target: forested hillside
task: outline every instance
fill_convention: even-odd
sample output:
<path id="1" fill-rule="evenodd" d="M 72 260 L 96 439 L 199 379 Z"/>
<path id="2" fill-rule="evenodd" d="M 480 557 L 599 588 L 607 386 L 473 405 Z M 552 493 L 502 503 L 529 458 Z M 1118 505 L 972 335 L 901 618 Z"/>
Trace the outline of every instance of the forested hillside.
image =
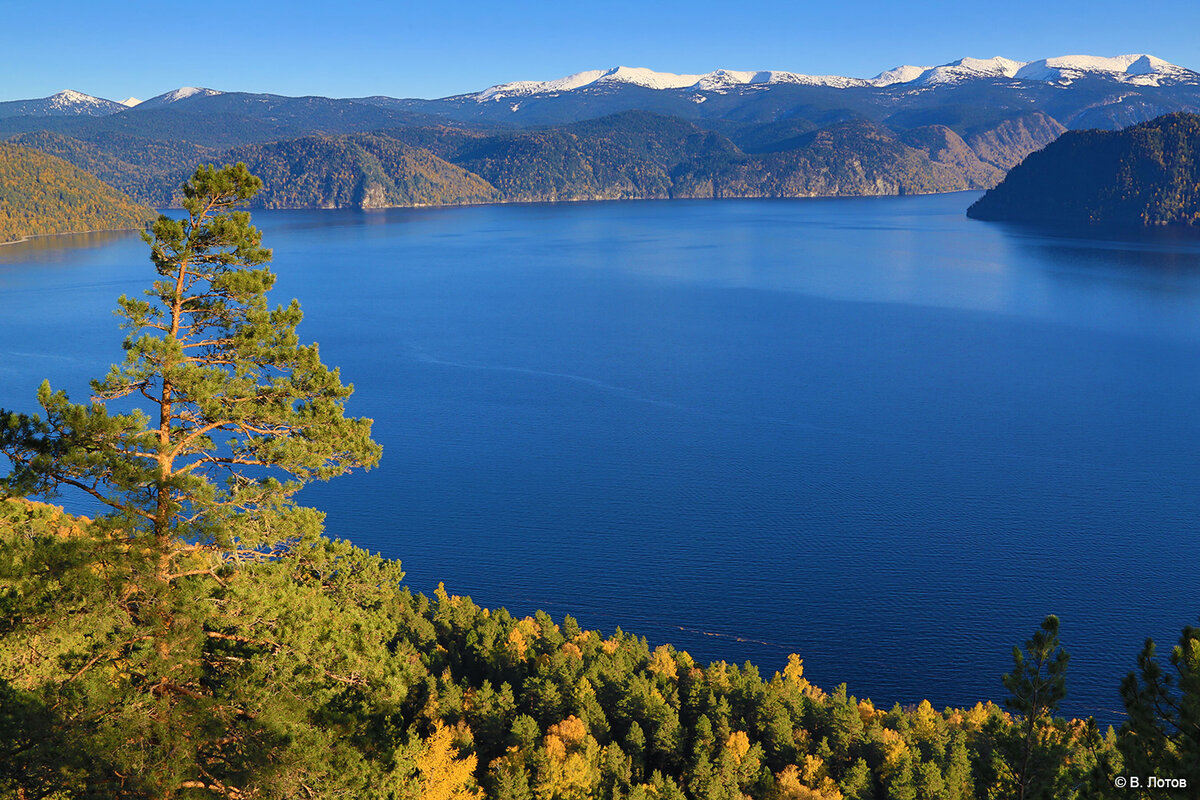
<path id="1" fill-rule="evenodd" d="M 0 143 L 0 242 L 15 241 L 27 236 L 98 230 L 114 230 L 141 227 L 155 216 L 151 210 L 134 202 L 124 194 L 64 160 L 29 148 Z"/>
<path id="2" fill-rule="evenodd" d="M 395 139 L 371 133 L 338 137 L 311 137 L 268 144 L 244 146 L 222 156 L 223 161 L 244 161 L 253 172 L 263 178 L 265 187 L 255 200 L 255 205 L 268 208 L 332 208 L 345 207 L 376 208 L 402 206 L 457 205 L 500 200 L 500 193 L 479 176 L 447 162 L 427 151 L 411 147 Z"/>
<path id="3" fill-rule="evenodd" d="M 480 202 L 721 197 L 786 197 L 912 194 L 987 188 L 999 181 L 1007 167 L 1058 136 L 1063 127 L 1039 112 L 990 121 L 949 115 L 952 126 L 937 121 L 897 128 L 857 118 L 821 126 L 801 117 L 763 123 L 717 121 L 706 127 L 694 121 L 642 111 L 630 111 L 596 119 L 531 130 L 432 125 L 392 127 L 371 133 L 309 136 L 216 149 L 202 126 L 192 141 L 186 127 L 178 131 L 180 138 L 159 138 L 156 126 L 135 134 L 134 115 L 117 130 L 81 128 L 74 135 L 45 131 L 17 134 L 11 140 L 66 159 L 144 202 L 160 207 L 177 205 L 177 188 L 192 164 L 201 161 L 244 161 L 267 180 L 268 189 L 255 202 L 262 207 L 285 208 L 450 205 Z"/>
<path id="4" fill-rule="evenodd" d="M 219 150 L 185 141 L 171 141 L 117 134 L 98 137 L 94 140 L 79 139 L 48 131 L 38 131 L 11 137 L 10 142 L 61 158 L 90 173 L 139 201 L 156 208 L 178 205 L 177 194 L 182 178 L 198 163 L 216 160 Z"/>
<path id="5" fill-rule="evenodd" d="M 1078 225 L 1102 225 L 1128 227 L 1156 225 L 1200 225 L 1200 114 L 1172 114 L 1119 131 L 1070 131 L 1050 146 L 1029 156 L 1009 173 L 1005 180 L 972 205 L 967 214 L 978 219 Z"/>
<path id="6" fill-rule="evenodd" d="M 1127 733 L 1105 737 L 1085 723 L 1034 716 L 1036 746 L 1027 750 L 1028 705 L 1013 713 L 987 701 L 965 709 L 934 710 L 928 702 L 879 709 L 840 686 L 828 693 L 808 682 L 795 655 L 778 672 L 720 662 L 704 665 L 668 645 L 653 647 L 634 635 L 583 630 L 572 618 L 516 617 L 440 591 L 431 599 L 405 590 L 399 565 L 339 542 L 320 540 L 265 560 L 181 579 L 179 613 L 198 635 L 177 641 L 169 658 L 194 669 L 169 705 L 139 684 L 139 623 L 121 611 L 138 560 L 110 536 L 47 505 L 0 502 L 0 586 L 4 607 L 0 644 L 0 797 L 92 797 L 164 797 L 350 797 L 526 800 L 560 798 L 867 800 L 982 800 L 1017 797 L 1020 780 L 1030 782 L 1029 798 L 1126 797 L 1110 783 L 1124 764 L 1197 783 L 1196 737 L 1155 721 L 1153 686 L 1131 675 L 1125 694 L 1135 716 Z M 1177 662 L 1195 702 L 1197 631 L 1184 635 L 1185 656 Z M 1193 797 L 1186 791 L 1160 791 L 1150 797 Z M 135 749 L 124 744 L 131 735 L 144 742 Z"/>

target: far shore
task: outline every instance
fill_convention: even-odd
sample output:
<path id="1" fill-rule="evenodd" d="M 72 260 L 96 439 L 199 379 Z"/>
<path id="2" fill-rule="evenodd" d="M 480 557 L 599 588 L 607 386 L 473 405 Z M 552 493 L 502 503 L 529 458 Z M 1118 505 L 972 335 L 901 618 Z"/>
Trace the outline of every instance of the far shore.
<path id="1" fill-rule="evenodd" d="M 113 228 L 91 229 L 86 230 L 62 232 L 49 234 L 34 234 L 25 236 L 19 239 L 0 242 L 0 247 L 9 245 L 13 245 L 34 240 L 60 236 L 65 236 L 78 235 L 92 233 L 114 233 L 139 230 L 139 228 L 133 227 L 125 227 L 121 228 Z"/>

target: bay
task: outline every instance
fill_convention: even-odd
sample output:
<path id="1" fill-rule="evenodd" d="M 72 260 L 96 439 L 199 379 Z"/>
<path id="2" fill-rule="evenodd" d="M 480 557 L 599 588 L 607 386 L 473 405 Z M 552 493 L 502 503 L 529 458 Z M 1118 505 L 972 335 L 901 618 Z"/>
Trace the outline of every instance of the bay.
<path id="1" fill-rule="evenodd" d="M 966 220 L 969 193 L 926 197 L 782 201 L 700 201 L 488 206 L 450 209 L 255 212 L 275 257 L 277 302 L 299 297 L 307 315 L 300 332 L 357 387 L 350 412 L 374 418 L 385 458 L 378 469 L 307 489 L 301 499 L 326 511 L 328 533 L 403 561 L 412 589 L 468 594 L 482 605 L 576 616 L 585 627 L 626 630 L 688 650 L 700 660 L 751 661 L 769 675 L 798 652 L 812 681 L 888 705 L 929 699 L 938 707 L 1001 698 L 1012 651 L 1048 613 L 1058 613 L 1071 662 L 1065 711 L 1119 722 L 1118 684 L 1149 635 L 1165 649 L 1200 612 L 1200 416 L 1200 238 L 1172 232 L 1074 237 Z M 134 233 L 44 238 L 0 248 L 0 406 L 27 410 L 43 377 L 78 399 L 120 354 L 114 298 L 142 291 L 153 275 L 144 246 Z"/>

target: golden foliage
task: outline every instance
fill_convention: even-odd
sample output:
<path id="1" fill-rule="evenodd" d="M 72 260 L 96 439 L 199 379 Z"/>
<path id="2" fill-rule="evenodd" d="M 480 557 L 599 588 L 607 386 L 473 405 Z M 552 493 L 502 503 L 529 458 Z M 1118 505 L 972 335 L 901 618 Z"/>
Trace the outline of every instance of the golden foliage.
<path id="1" fill-rule="evenodd" d="M 778 796 L 782 800 L 843 800 L 843 796 L 836 784 L 825 772 L 824 766 L 820 759 L 810 755 L 805 758 L 806 763 L 803 770 L 796 765 L 789 765 L 781 772 L 776 775 Z"/>
<path id="2" fill-rule="evenodd" d="M 458 750 L 453 744 L 454 730 L 446 727 L 440 720 L 435 723 L 434 733 L 426 740 L 425 750 L 415 758 L 421 782 L 421 800 L 477 800 L 483 795 L 474 785 L 474 772 L 478 761 L 474 754 L 458 759 Z"/>
<path id="3" fill-rule="evenodd" d="M 540 774 L 535 792 L 539 800 L 584 800 L 593 796 L 600 779 L 599 762 L 599 746 L 595 739 L 588 735 L 585 722 L 572 715 L 562 721 L 549 727 L 544 743 L 548 763 Z"/>
<path id="4" fill-rule="evenodd" d="M 742 731 L 734 731 L 729 736 L 726 741 L 725 745 L 727 749 L 733 756 L 736 762 L 740 764 L 742 762 L 750 748 L 750 742 L 747 733 Z"/>
<path id="5" fill-rule="evenodd" d="M 587 734 L 586 726 L 584 722 L 572 714 L 559 723 L 549 726 L 547 736 L 547 743 L 552 737 L 560 740 L 566 749 L 573 749 L 579 746 Z"/>
<path id="6" fill-rule="evenodd" d="M 880 734 L 884 746 L 885 756 L 885 763 L 889 766 L 894 766 L 898 764 L 909 751 L 909 747 L 901 734 L 894 730 L 889 728 L 883 728 Z"/>
<path id="7" fill-rule="evenodd" d="M 31 236 L 102 230 L 138 229 L 155 218 L 153 210 L 134 203 L 129 197 L 91 175 L 56 157 L 23 147 L 0 143 L 0 242 L 14 241 Z"/>
<path id="8" fill-rule="evenodd" d="M 937 736 L 943 723 L 943 717 L 934 710 L 929 700 L 922 700 L 912 718 L 912 731 L 919 739 L 932 740 Z"/>
<path id="9" fill-rule="evenodd" d="M 827 696 L 825 692 L 809 682 L 803 675 L 803 661 L 799 655 L 793 653 L 788 656 L 788 663 L 783 672 L 784 680 L 796 686 L 802 694 L 816 701 L 824 701 Z"/>
<path id="10" fill-rule="evenodd" d="M 677 664 L 669 649 L 666 645 L 659 645 L 654 651 L 648 666 L 649 670 L 657 675 L 673 680 L 677 680 L 678 676 L 677 671 Z"/>

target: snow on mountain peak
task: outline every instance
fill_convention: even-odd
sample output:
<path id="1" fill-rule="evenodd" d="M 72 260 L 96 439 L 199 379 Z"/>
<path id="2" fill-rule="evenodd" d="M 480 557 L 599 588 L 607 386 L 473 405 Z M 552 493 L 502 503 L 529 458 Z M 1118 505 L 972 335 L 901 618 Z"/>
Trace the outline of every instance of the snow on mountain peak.
<path id="1" fill-rule="evenodd" d="M 127 107 L 133 107 L 141 103 L 142 101 L 135 97 L 131 96 L 119 102 L 120 104 Z"/>
<path id="2" fill-rule="evenodd" d="M 882 87 L 898 83 L 908 83 L 915 80 L 925 73 L 934 68 L 927 66 L 902 65 L 882 72 L 869 82 L 873 85 Z"/>
<path id="3" fill-rule="evenodd" d="M 1195 77 L 1195 73 L 1156 57 L 1145 54 L 1127 54 L 1113 57 L 1102 57 L 1082 55 L 1072 55 L 1051 58 L 1030 62 L 1021 68 L 1016 75 L 1017 79 L 1068 83 L 1086 75 L 1100 75 L 1125 82 L 1142 85 L 1158 85 L 1163 78 L 1182 79 Z"/>
<path id="4" fill-rule="evenodd" d="M 692 87 L 705 76 L 699 75 L 679 74 L 659 72 L 644 68 L 620 66 L 607 72 L 597 81 L 607 83 L 625 83 L 652 89 L 674 89 Z"/>
<path id="5" fill-rule="evenodd" d="M 196 95 L 207 96 L 213 96 L 221 94 L 221 92 L 207 88 L 195 87 L 181 87 L 158 97 L 164 102 L 171 103 L 180 101 Z"/>
<path id="6" fill-rule="evenodd" d="M 590 70 L 549 81 L 517 81 L 497 85 L 483 91 L 476 96 L 477 101 L 500 100 L 509 97 L 567 91 L 591 84 L 606 73 L 602 70 Z"/>
<path id="7" fill-rule="evenodd" d="M 219 95 L 223 93 L 212 89 L 197 87 L 181 87 L 174 90 L 153 97 L 138 104 L 141 108 L 150 109 L 162 108 L 183 100 L 193 97 L 206 97 Z"/>
<path id="8" fill-rule="evenodd" d="M 931 85 L 957 83 L 963 80 L 979 78 L 1010 78 L 1015 76 L 1018 71 L 1025 63 L 1001 57 L 987 59 L 963 58 L 945 65 L 930 68 L 917 77 L 913 82 L 919 85 Z"/>
<path id="9" fill-rule="evenodd" d="M 477 102 L 498 101 L 511 97 L 556 93 L 591 86 L 600 87 L 624 84 L 657 90 L 672 89 L 693 89 L 703 91 L 720 91 L 731 87 L 786 83 L 810 85 L 827 85 L 842 88 L 849 86 L 870 85 L 866 80 L 836 76 L 813 76 L 781 71 L 745 71 L 720 69 L 704 74 L 679 74 L 655 71 L 647 68 L 620 66 L 606 70 L 592 70 L 549 81 L 518 81 L 493 86 L 474 96 Z"/>
<path id="10" fill-rule="evenodd" d="M 883 72 L 871 79 L 824 75 L 817 76 L 781 71 L 746 71 L 719 69 L 702 75 L 659 72 L 644 68 L 622 66 L 606 70 L 592 70 L 549 81 L 520 81 L 497 85 L 473 96 L 477 102 L 498 101 L 508 98 L 557 93 L 583 88 L 627 84 L 656 90 L 683 89 L 720 92 L 734 87 L 755 87 L 770 84 L 815 85 L 842 88 L 869 86 L 880 87 L 909 84 L 915 87 L 950 85 L 977 79 L 1010 79 L 1046 82 L 1067 82 L 1087 74 L 1096 74 L 1109 79 L 1141 85 L 1156 85 L 1164 78 L 1200 83 L 1200 74 L 1149 55 L 1138 54 L 1112 57 L 1068 56 L 1025 62 L 998 56 L 986 59 L 966 58 L 938 66 L 903 65 Z"/>
<path id="11" fill-rule="evenodd" d="M 69 89 L 57 93 L 47 98 L 48 104 L 51 108 L 58 110 L 65 110 L 82 107 L 98 107 L 106 105 L 112 102 Z"/>

